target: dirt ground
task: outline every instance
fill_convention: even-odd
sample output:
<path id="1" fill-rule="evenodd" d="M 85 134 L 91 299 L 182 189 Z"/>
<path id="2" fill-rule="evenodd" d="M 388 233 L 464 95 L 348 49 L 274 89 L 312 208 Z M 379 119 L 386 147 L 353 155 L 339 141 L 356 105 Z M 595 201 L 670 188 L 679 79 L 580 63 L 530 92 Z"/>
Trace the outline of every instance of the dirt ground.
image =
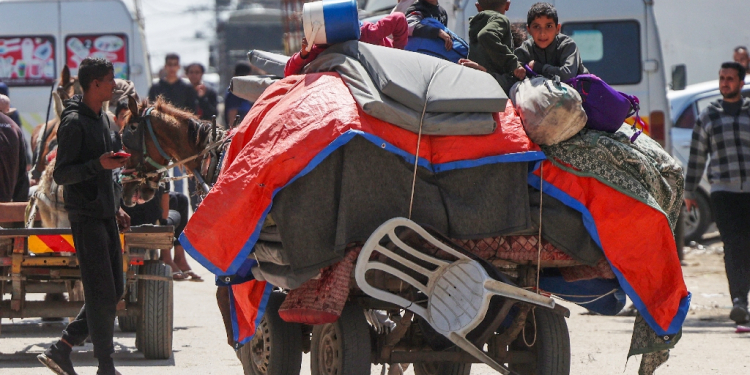
<path id="1" fill-rule="evenodd" d="M 683 268 L 686 283 L 693 296 L 689 315 L 684 326 L 684 337 L 671 353 L 671 359 L 657 371 L 658 375 L 681 374 L 750 374 L 747 357 L 750 346 L 750 334 L 736 334 L 734 324 L 727 318 L 731 306 L 723 265 L 723 248 L 716 232 L 705 236 L 701 244 L 686 249 L 686 264 Z M 227 344 L 220 315 L 214 299 L 215 288 L 209 272 L 200 268 L 199 273 L 210 281 L 202 283 L 183 281 L 175 284 L 175 307 L 174 356 L 168 360 L 146 360 L 135 349 L 134 334 L 115 331 L 116 353 L 114 357 L 119 370 L 124 374 L 164 375 L 173 374 L 242 374 L 242 369 L 232 350 Z M 637 374 L 640 358 L 626 359 L 634 318 L 583 315 L 584 309 L 564 303 L 571 311 L 571 317 L 568 321 L 572 350 L 572 374 Z M 3 318 L 0 334 L 0 374 L 33 375 L 49 373 L 34 358 L 57 338 L 64 327 L 64 323 L 43 323 L 38 319 L 8 320 Z M 92 348 L 90 344 L 75 349 L 73 358 L 78 374 L 93 375 L 96 371 L 96 363 L 92 355 Z M 472 375 L 496 374 L 486 366 L 474 365 Z M 302 374 L 309 374 L 309 356 L 305 355 Z M 381 366 L 373 366 L 372 375 L 380 374 Z M 406 374 L 414 374 L 410 368 Z"/>

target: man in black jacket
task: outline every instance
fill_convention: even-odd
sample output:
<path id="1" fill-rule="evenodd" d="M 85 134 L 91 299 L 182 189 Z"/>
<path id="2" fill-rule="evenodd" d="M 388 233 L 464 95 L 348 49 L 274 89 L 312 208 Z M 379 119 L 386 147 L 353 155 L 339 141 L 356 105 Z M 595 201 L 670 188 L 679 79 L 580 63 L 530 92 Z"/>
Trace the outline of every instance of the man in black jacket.
<path id="1" fill-rule="evenodd" d="M 79 70 L 79 81 L 84 91 L 83 98 L 76 97 L 67 102 L 58 132 L 58 152 L 53 177 L 58 184 L 64 186 L 65 207 L 69 217 L 85 295 L 85 304 L 74 321 L 67 326 L 60 340 L 38 356 L 39 360 L 58 375 L 76 375 L 69 357 L 73 345 L 79 345 L 90 335 L 94 348 L 94 355 L 99 361 L 98 375 L 117 375 L 111 355 L 114 351 L 113 335 L 116 306 L 123 292 L 122 253 L 118 229 L 125 230 L 130 226 L 129 218 L 119 206 L 121 187 L 113 181 L 113 170 L 124 166 L 126 158 L 117 157 L 113 152 L 113 144 L 110 134 L 109 117 L 102 111 L 102 103 L 110 99 L 115 86 L 113 65 L 109 61 L 99 58 L 87 58 L 81 64 Z"/>
<path id="2" fill-rule="evenodd" d="M 0 112 L 0 202 L 24 202 L 28 200 L 29 184 L 29 180 L 26 171 L 26 144 L 21 130 L 17 124 L 7 116 Z"/>

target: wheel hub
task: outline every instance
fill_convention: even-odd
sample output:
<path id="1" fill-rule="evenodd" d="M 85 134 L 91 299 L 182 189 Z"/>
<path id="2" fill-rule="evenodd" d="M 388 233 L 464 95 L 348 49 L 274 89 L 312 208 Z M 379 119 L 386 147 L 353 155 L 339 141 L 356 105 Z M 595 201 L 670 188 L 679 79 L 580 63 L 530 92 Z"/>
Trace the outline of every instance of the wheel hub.
<path id="1" fill-rule="evenodd" d="M 329 325 L 322 331 L 321 343 L 318 355 L 320 371 L 322 374 L 333 375 L 341 374 L 340 363 L 341 353 L 342 349 L 340 340 L 335 328 Z"/>
<path id="2" fill-rule="evenodd" d="M 264 319 L 256 330 L 255 334 L 249 345 L 251 345 L 251 351 L 250 355 L 252 363 L 257 370 L 262 374 L 266 374 L 268 369 L 268 360 L 270 356 L 270 336 L 268 336 L 269 331 L 266 323 Z"/>

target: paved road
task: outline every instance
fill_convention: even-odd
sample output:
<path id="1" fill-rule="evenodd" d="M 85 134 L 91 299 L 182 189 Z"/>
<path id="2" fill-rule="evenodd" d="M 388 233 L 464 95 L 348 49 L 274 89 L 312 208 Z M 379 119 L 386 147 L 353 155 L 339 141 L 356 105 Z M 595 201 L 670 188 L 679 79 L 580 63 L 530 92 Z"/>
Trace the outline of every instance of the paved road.
<path id="1" fill-rule="evenodd" d="M 685 326 L 683 339 L 672 353 L 670 361 L 657 371 L 657 375 L 684 374 L 748 374 L 747 353 L 750 346 L 750 334 L 734 334 L 734 327 L 726 317 L 730 306 L 719 248 L 721 243 L 709 241 L 707 249 L 694 250 L 687 255 L 688 266 L 684 267 L 686 283 L 693 294 L 693 304 Z M 242 375 L 242 369 L 231 348 L 226 345 L 220 316 L 214 301 L 214 288 L 211 282 L 198 283 L 185 281 L 175 284 L 175 313 L 174 354 L 172 359 L 159 361 L 147 360 L 134 348 L 134 334 L 116 331 L 116 347 L 115 361 L 122 374 L 166 375 L 173 374 L 203 374 Z M 572 374 L 637 374 L 639 359 L 626 360 L 634 318 L 624 317 L 608 317 L 581 315 L 583 309 L 573 307 L 569 324 L 572 346 Z M 64 326 L 60 323 L 48 324 L 36 319 L 3 320 L 0 335 L 0 374 L 27 375 L 46 374 L 34 357 L 55 340 Z M 76 350 L 73 356 L 79 375 L 93 375 L 96 371 L 96 363 L 92 355 L 92 348 L 89 344 Z M 474 366 L 472 375 L 489 375 L 495 373 L 485 366 Z M 302 374 L 309 374 L 309 356 L 304 357 Z M 380 374 L 380 366 L 373 366 L 372 375 Z M 210 278 L 208 272 L 202 271 L 203 277 Z"/>

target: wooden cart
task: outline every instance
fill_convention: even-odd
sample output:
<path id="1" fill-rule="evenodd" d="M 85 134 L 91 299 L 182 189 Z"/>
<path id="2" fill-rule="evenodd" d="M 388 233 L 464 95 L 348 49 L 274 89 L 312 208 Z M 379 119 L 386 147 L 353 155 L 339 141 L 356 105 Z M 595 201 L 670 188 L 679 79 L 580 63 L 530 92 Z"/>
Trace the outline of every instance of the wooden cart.
<path id="1" fill-rule="evenodd" d="M 34 228 L 26 229 L 0 228 L 0 318 L 30 318 L 75 317 L 83 305 L 84 298 L 80 271 L 72 243 L 70 228 Z M 123 235 L 123 269 L 125 276 L 125 292 L 117 307 L 118 324 L 123 331 L 136 333 L 136 346 L 148 359 L 169 359 L 172 353 L 173 309 L 173 285 L 170 268 L 159 260 L 159 249 L 167 249 L 172 247 L 174 229 L 170 226 L 137 226 Z M 25 204 L 3 202 L 0 206 L 0 225 L 8 226 L 22 221 Z M 49 301 L 27 300 L 25 295 L 33 293 L 68 293 L 68 301 Z M 71 251 L 59 251 L 33 252 L 46 244 L 52 247 L 69 246 Z"/>

